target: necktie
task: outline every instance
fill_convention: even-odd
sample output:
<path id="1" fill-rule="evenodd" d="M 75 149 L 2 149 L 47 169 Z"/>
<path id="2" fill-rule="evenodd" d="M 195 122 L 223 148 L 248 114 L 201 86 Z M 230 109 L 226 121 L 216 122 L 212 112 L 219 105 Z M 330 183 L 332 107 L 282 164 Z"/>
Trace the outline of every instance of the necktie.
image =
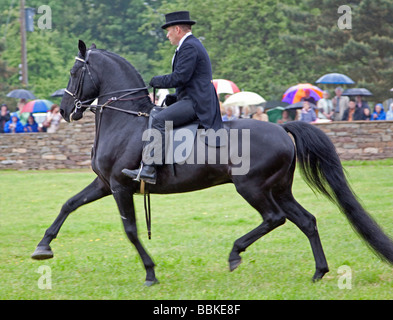
<path id="1" fill-rule="evenodd" d="M 174 68 L 174 64 L 176 57 L 178 53 L 178 51 L 176 48 L 174 55 L 172 59 L 172 71 Z"/>
<path id="2" fill-rule="evenodd" d="M 340 112 L 339 101 L 340 98 L 338 96 L 336 100 L 337 101 L 336 105 L 336 109 L 335 112 L 338 113 Z"/>

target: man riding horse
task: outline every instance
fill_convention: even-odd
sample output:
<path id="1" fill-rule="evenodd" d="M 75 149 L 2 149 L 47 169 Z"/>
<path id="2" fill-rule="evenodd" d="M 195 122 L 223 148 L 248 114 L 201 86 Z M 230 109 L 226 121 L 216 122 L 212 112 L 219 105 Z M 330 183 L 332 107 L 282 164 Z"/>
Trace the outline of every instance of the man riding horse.
<path id="1" fill-rule="evenodd" d="M 166 14 L 166 23 L 161 27 L 167 31 L 167 37 L 172 44 L 177 46 L 172 62 L 172 73 L 167 75 L 157 76 L 153 77 L 149 84 L 155 88 L 176 88 L 176 95 L 167 95 L 166 102 L 167 108 L 158 113 L 151 115 L 152 119 L 149 122 L 149 127 L 160 131 L 163 138 L 165 133 L 165 122 L 170 120 L 172 127 L 178 127 L 189 123 L 198 120 L 205 129 L 210 129 L 219 130 L 222 126 L 222 122 L 218 98 L 212 80 L 212 72 L 211 63 L 207 52 L 202 43 L 191 33 L 191 26 L 196 23 L 190 19 L 189 11 L 180 11 Z M 134 179 L 143 180 L 147 183 L 156 184 L 156 166 L 163 163 L 148 164 L 147 158 L 151 156 L 151 150 L 156 150 L 163 146 L 154 144 L 161 144 L 153 140 L 143 153 L 141 165 L 139 169 L 133 170 L 125 169 L 122 171 L 125 175 Z M 161 154 L 165 155 L 165 151 Z"/>

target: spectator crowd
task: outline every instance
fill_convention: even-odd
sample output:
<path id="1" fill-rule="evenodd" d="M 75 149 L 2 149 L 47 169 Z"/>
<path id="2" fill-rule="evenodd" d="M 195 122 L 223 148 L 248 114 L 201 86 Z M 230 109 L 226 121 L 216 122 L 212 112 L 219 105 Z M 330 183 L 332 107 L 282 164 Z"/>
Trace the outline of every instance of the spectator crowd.
<path id="1" fill-rule="evenodd" d="M 20 113 L 20 106 L 18 103 L 17 111 L 11 113 L 7 105 L 2 103 L 0 110 L 0 133 L 22 133 L 45 132 L 52 133 L 56 132 L 58 128 L 61 121 L 60 109 L 58 105 L 54 104 L 48 112 L 44 118 L 37 122 L 36 118 L 36 114 L 30 113 Z"/>
<path id="2" fill-rule="evenodd" d="M 390 104 L 388 110 L 385 111 L 382 103 L 376 103 L 372 111 L 364 96 L 354 96 L 356 97 L 342 96 L 343 88 L 337 87 L 334 92 L 336 94 L 331 99 L 329 91 L 324 91 L 322 98 L 317 101 L 309 95 L 309 90 L 305 88 L 305 95 L 302 99 L 298 109 L 285 109 L 281 111 L 281 115 L 273 121 L 268 117 L 269 109 L 266 113 L 263 107 L 226 107 L 221 109 L 223 121 L 228 121 L 240 118 L 250 118 L 263 121 L 269 121 L 281 123 L 297 120 L 308 122 L 351 121 L 358 121 L 393 120 L 393 103 Z"/>

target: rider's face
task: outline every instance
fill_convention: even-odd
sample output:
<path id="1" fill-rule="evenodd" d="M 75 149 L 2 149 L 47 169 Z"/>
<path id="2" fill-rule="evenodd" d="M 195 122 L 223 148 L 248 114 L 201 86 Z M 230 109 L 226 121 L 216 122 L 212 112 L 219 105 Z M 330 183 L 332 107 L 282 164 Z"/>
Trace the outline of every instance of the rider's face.
<path id="1" fill-rule="evenodd" d="M 167 30 L 167 34 L 166 37 L 168 38 L 172 45 L 178 45 L 181 39 L 180 34 L 180 28 L 177 26 L 171 26 L 166 29 Z"/>

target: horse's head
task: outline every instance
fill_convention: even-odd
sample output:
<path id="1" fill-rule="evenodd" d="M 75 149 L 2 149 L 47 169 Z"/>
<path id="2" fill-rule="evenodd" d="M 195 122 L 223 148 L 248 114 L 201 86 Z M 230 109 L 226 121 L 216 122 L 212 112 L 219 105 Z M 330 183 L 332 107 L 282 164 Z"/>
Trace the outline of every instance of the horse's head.
<path id="1" fill-rule="evenodd" d="M 70 79 L 60 106 L 60 112 L 64 119 L 68 122 L 81 119 L 86 108 L 86 107 L 81 106 L 87 102 L 90 102 L 99 95 L 99 86 L 98 79 L 94 78 L 94 74 L 92 72 L 93 68 L 89 64 L 89 59 L 91 50 L 97 48 L 94 44 L 87 50 L 85 43 L 81 40 L 79 40 L 79 52 L 77 57 L 75 57 L 75 63 L 70 72 Z"/>

